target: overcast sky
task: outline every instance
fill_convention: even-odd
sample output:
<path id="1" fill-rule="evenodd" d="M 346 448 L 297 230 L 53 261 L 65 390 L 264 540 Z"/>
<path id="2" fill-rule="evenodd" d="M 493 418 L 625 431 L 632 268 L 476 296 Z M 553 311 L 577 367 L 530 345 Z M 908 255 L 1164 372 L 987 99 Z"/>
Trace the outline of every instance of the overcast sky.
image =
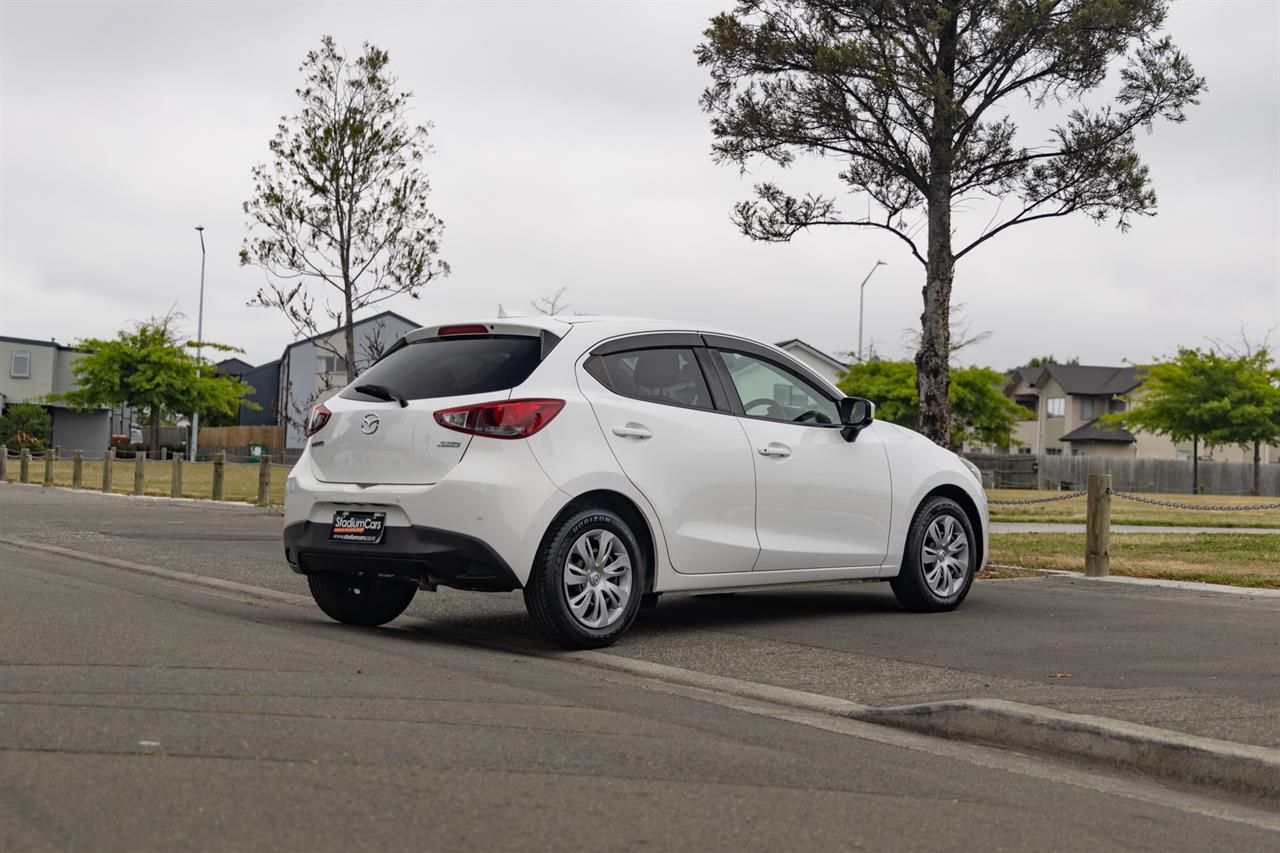
<path id="1" fill-rule="evenodd" d="M 204 224 L 208 250 L 204 337 L 240 346 L 254 364 L 278 357 L 291 332 L 282 316 L 245 304 L 263 280 L 261 271 L 237 266 L 252 164 L 263 160 L 278 118 L 294 111 L 299 61 L 328 32 L 354 53 L 365 39 L 387 49 L 403 86 L 415 91 L 414 118 L 435 122 L 429 170 L 435 211 L 446 223 L 442 252 L 455 271 L 414 300 L 400 299 L 389 307 L 423 324 L 493 316 L 500 302 L 512 311 L 564 285 L 573 310 L 655 317 L 733 328 L 773 342 L 797 336 L 833 353 L 857 346 L 858 283 L 878 257 L 886 261 L 867 287 L 866 338 L 888 357 L 905 355 L 901 330 L 918 322 L 923 270 L 892 235 L 845 229 L 807 234 L 783 245 L 751 243 L 729 223 L 729 210 L 768 169 L 746 176 L 710 161 L 710 131 L 696 101 L 708 78 L 691 55 L 708 18 L 731 3 L 521 4 L 4 3 L 0 8 L 0 334 L 68 342 L 103 335 L 176 304 L 195 331 L 200 254 L 195 225 Z M 1183 126 L 1162 125 L 1138 140 L 1160 199 L 1159 216 L 1140 220 L 1126 236 L 1082 218 L 1017 227 L 972 253 L 957 268 L 955 295 L 990 341 L 965 353 L 962 360 L 1006 368 L 1046 352 L 1097 364 L 1146 359 L 1213 337 L 1237 340 L 1242 325 L 1256 338 L 1280 323 L 1280 6 L 1267 0 L 1203 0 L 1175 3 L 1168 28 L 1211 88 Z M 836 164 L 814 163 L 780 174 L 793 191 L 830 189 Z M 958 228 L 981 229 L 985 215 L 958 213 Z M 1044 136 L 1034 117 L 1023 138 L 1032 144 Z"/>

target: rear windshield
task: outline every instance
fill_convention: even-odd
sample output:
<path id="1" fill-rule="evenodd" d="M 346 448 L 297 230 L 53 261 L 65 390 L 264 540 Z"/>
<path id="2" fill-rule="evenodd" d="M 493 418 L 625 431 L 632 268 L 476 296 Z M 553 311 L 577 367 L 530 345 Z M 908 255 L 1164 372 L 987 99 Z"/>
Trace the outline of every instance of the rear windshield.
<path id="1" fill-rule="evenodd" d="M 541 362 L 541 344 L 539 338 L 518 336 L 488 336 L 484 337 L 461 337 L 418 341 L 391 352 L 358 377 L 355 383 L 340 395 L 345 399 L 380 402 L 382 398 L 356 391 L 354 386 L 368 384 L 384 385 L 410 400 L 478 394 L 508 390 L 522 383 Z"/>

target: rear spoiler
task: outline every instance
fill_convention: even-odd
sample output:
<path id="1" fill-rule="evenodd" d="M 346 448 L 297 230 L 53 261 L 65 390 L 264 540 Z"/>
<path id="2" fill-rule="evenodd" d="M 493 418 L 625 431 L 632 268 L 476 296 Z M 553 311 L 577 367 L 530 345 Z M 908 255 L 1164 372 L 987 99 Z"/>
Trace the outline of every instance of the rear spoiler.
<path id="1" fill-rule="evenodd" d="M 547 318 L 538 322 L 522 322 L 517 318 L 464 324 L 452 323 L 421 327 L 411 331 L 395 341 L 383 354 L 378 361 L 412 343 L 456 336 L 501 336 L 538 337 L 541 343 L 540 361 L 544 360 L 568 331 L 572 328 L 571 324 Z"/>

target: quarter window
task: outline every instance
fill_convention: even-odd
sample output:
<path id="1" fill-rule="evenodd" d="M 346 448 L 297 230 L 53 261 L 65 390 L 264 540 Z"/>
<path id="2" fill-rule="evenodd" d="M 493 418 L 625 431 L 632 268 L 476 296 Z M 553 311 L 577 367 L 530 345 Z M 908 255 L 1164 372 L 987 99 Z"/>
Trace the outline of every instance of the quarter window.
<path id="1" fill-rule="evenodd" d="M 30 378 L 30 351 L 13 351 L 11 354 L 11 366 L 10 375 L 14 378 Z"/>
<path id="2" fill-rule="evenodd" d="M 810 384 L 780 367 L 749 355 L 733 352 L 718 352 L 748 416 L 780 421 L 828 425 L 840 423 L 837 404 Z"/>
<path id="3" fill-rule="evenodd" d="M 617 394 L 658 403 L 713 410 L 714 406 L 706 381 L 691 348 L 664 348 L 621 352 L 591 357 L 585 364 L 585 369 L 606 387 Z"/>

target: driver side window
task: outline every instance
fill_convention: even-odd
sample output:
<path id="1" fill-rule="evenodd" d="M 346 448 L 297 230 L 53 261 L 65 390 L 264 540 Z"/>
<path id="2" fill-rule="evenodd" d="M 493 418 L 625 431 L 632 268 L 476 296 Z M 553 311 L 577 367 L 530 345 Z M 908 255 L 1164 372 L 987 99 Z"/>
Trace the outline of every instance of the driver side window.
<path id="1" fill-rule="evenodd" d="M 766 361 L 742 353 L 719 351 L 718 356 L 723 362 L 745 410 L 747 416 L 779 421 L 825 425 L 839 424 L 838 405 L 810 384 L 789 372 Z"/>

